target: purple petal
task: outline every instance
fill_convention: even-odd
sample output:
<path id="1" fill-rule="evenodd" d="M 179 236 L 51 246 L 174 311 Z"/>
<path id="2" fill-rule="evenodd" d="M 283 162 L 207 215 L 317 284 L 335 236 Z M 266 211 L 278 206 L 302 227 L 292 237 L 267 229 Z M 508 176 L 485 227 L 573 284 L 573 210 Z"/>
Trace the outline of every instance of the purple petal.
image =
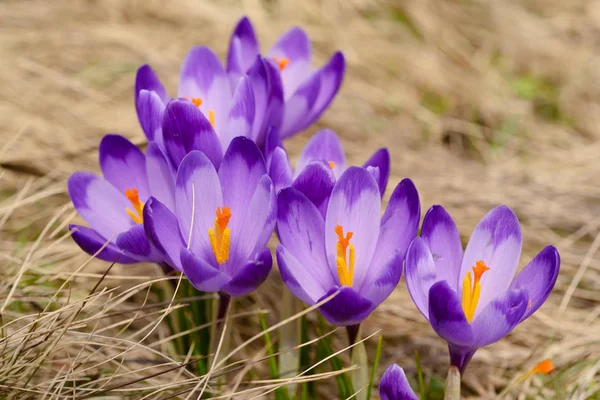
<path id="1" fill-rule="evenodd" d="M 179 271 L 182 271 L 180 256 L 181 249 L 186 246 L 184 239 L 181 234 L 177 217 L 163 204 L 155 198 L 150 198 L 144 208 L 144 229 L 147 236 L 152 245 L 157 248 L 159 252 L 163 254 L 168 264 Z"/>
<path id="2" fill-rule="evenodd" d="M 296 167 L 296 177 L 310 163 L 314 161 L 322 161 L 326 163 L 333 162 L 334 164 L 333 171 L 336 178 L 338 178 L 346 168 L 346 161 L 342 144 L 334 131 L 327 129 L 323 129 L 318 132 L 312 137 L 304 148 L 301 154 Z"/>
<path id="3" fill-rule="evenodd" d="M 214 129 L 218 132 L 225 127 L 231 103 L 232 91 L 230 86 L 229 79 L 218 57 L 209 49 L 209 48 L 204 47 L 195 47 L 191 49 L 183 63 L 181 70 L 178 93 L 178 97 L 196 98 L 200 98 L 202 102 L 200 109 L 204 115 L 209 115 L 210 110 L 214 111 L 215 119 Z"/>
<path id="4" fill-rule="evenodd" d="M 227 148 L 234 137 L 242 136 L 247 137 L 254 141 L 256 139 L 252 137 L 252 130 L 255 114 L 255 104 L 254 95 L 251 84 L 246 77 L 242 77 L 240 80 L 233 97 L 231 107 L 225 127 L 219 132 L 219 136 L 222 148 Z"/>
<path id="5" fill-rule="evenodd" d="M 194 150 L 183 159 L 177 174 L 175 194 L 176 213 L 182 236 L 194 254 L 208 262 L 216 262 L 207 231 L 214 226 L 217 208 L 228 205 L 223 203 L 223 198 L 217 173 L 212 163 L 203 153 Z M 232 212 L 234 220 L 236 214 Z"/>
<path id="6" fill-rule="evenodd" d="M 368 317 L 375 307 L 373 303 L 359 294 L 353 289 L 349 287 L 343 287 L 337 295 L 329 301 L 320 307 L 320 311 L 328 322 L 333 325 L 340 326 L 345 326 L 358 324 Z M 335 286 L 327 292 L 319 301 L 321 301 L 330 296 L 340 288 Z"/>
<path id="7" fill-rule="evenodd" d="M 389 256 L 388 260 L 384 262 L 383 266 L 375 268 L 371 267 L 368 273 L 368 285 L 366 278 L 359 292 L 367 299 L 368 299 L 376 306 L 382 303 L 393 291 L 397 286 L 402 274 L 402 267 L 404 259 L 404 254 L 398 251 Z"/>
<path id="8" fill-rule="evenodd" d="M 145 156 L 138 147 L 125 138 L 119 135 L 110 134 L 104 136 L 99 146 L 99 160 L 101 169 L 105 179 L 113 185 L 119 191 L 124 194 L 127 189 L 136 188 L 138 191 L 140 200 L 143 202 L 149 197 L 148 180 L 146 173 Z"/>
<path id="9" fill-rule="evenodd" d="M 280 147 L 277 147 L 271 156 L 268 167 L 268 172 L 273 182 L 277 194 L 282 189 L 291 186 L 292 182 L 292 170 L 286 153 L 284 149 Z"/>
<path id="10" fill-rule="evenodd" d="M 466 318 L 460 301 L 457 294 L 449 285 L 446 281 L 439 281 L 431 286 L 429 293 L 429 320 L 436 333 L 451 344 L 460 347 L 470 347 L 473 343 L 473 332 Z"/>
<path id="11" fill-rule="evenodd" d="M 531 261 L 527 265 L 516 277 L 510 285 L 509 290 L 522 288 L 527 291 L 529 302 L 526 311 L 520 321 L 525 320 L 531 315 L 545 302 L 556 282 L 560 267 L 560 256 L 557 250 L 554 246 L 547 246 Z"/>
<path id="12" fill-rule="evenodd" d="M 84 226 L 71 224 L 69 227 L 72 237 L 79 247 L 88 254 L 93 255 L 99 259 L 110 262 L 117 262 L 121 264 L 128 264 L 141 262 L 135 258 L 125 255 L 123 250 L 119 249 L 114 243 L 109 243 L 100 251 L 107 241 L 94 230 Z M 96 254 L 99 250 L 100 252 Z"/>
<path id="13" fill-rule="evenodd" d="M 284 148 L 278 129 L 274 127 L 270 127 L 267 132 L 264 146 L 263 151 L 266 160 L 269 160 L 273 153 L 277 148 Z"/>
<path id="14" fill-rule="evenodd" d="M 329 264 L 333 275 L 337 277 L 337 267 L 336 262 L 338 237 L 334 229 L 339 224 L 343 229 L 344 235 L 351 231 L 353 235 L 350 243 L 354 245 L 355 255 L 354 285 L 360 288 L 367 274 L 372 272 L 370 268 L 378 241 L 380 230 L 381 200 L 377 184 L 373 178 L 365 169 L 358 167 L 350 167 L 342 175 L 334 186 L 328 205 L 325 223 L 325 230 L 326 248 Z"/>
<path id="15" fill-rule="evenodd" d="M 514 278 L 520 256 L 522 244 L 522 236 L 519 222 L 515 214 L 507 206 L 498 206 L 489 212 L 479 223 L 472 234 L 464 254 L 459 277 L 460 283 L 478 260 L 483 261 L 490 269 L 481 276 L 481 295 L 477 309 L 475 313 L 475 318 L 488 303 L 505 292 Z M 462 286 L 459 282 L 459 294 L 462 294 Z"/>
<path id="16" fill-rule="evenodd" d="M 409 383 L 402 368 L 395 364 L 392 364 L 385 372 L 382 376 L 379 388 L 379 392 L 381 400 L 419 400 Z"/>
<path id="17" fill-rule="evenodd" d="M 268 104 L 266 114 L 262 126 L 262 130 L 267 133 L 271 127 L 279 127 L 281 124 L 283 119 L 285 103 L 284 98 L 284 92 L 283 83 L 278 68 L 273 65 L 274 64 L 263 59 L 264 60 L 268 78 Z"/>
<path id="18" fill-rule="evenodd" d="M 410 243 L 416 236 L 420 219 L 420 205 L 418 193 L 413 183 L 410 179 L 403 179 L 396 187 L 389 200 L 386 210 L 381 220 L 379 239 L 377 245 L 374 257 L 370 265 L 368 274 L 365 278 L 364 285 L 372 285 L 372 279 L 378 276 L 380 270 L 385 264 L 388 258 L 394 253 L 398 251 L 404 257 Z M 379 188 L 377 193 L 379 196 Z"/>
<path id="19" fill-rule="evenodd" d="M 239 79 L 251 66 L 260 52 L 259 45 L 254 29 L 249 19 L 244 16 L 239 21 L 233 33 L 230 41 L 227 59 L 227 71 L 230 79 L 231 87 L 235 87 Z"/>
<path id="20" fill-rule="evenodd" d="M 149 65 L 142 65 L 138 70 L 136 75 L 135 90 L 135 99 L 136 105 L 138 102 L 138 98 L 140 91 L 144 90 L 156 93 L 162 101 L 163 103 L 167 103 L 170 98 L 165 89 L 158 78 L 155 73 Z"/>
<path id="21" fill-rule="evenodd" d="M 149 143 L 146 153 L 146 168 L 149 179 L 148 180 L 151 195 L 163 203 L 171 210 L 175 210 L 175 198 L 174 200 L 176 172 L 164 153 L 157 143 Z"/>
<path id="22" fill-rule="evenodd" d="M 329 199 L 336 181 L 336 179 L 328 164 L 321 162 L 312 162 L 305 167 L 293 182 L 291 186 L 305 195 L 319 210 L 324 217 L 327 209 Z"/>
<path id="23" fill-rule="evenodd" d="M 162 121 L 165 108 L 165 105 L 156 92 L 151 92 L 143 89 L 139 94 L 136 104 L 136 108 L 139 122 L 145 134 L 149 141 L 156 141 L 162 145 L 163 141 L 162 134 Z"/>
<path id="24" fill-rule="evenodd" d="M 450 365 L 457 367 L 459 370 L 461 375 L 463 374 L 468 364 L 478 348 L 471 348 L 457 347 L 449 344 L 450 361 Z"/>
<path id="25" fill-rule="evenodd" d="M 231 281 L 230 277 L 218 268 L 208 263 L 203 259 L 196 256 L 194 254 L 184 247 L 182 248 L 180 257 L 184 273 L 192 285 L 198 290 L 206 292 L 219 292 L 224 285 Z"/>
<path id="26" fill-rule="evenodd" d="M 444 208 L 438 205 L 434 205 L 428 211 L 424 219 L 422 229 L 421 236 L 431 253 L 435 264 L 435 273 L 437 276 L 437 280 L 446 280 L 452 288 L 459 292 L 459 282 L 462 282 L 459 272 L 463 257 L 463 252 L 461 240 L 456 225 Z"/>
<path id="27" fill-rule="evenodd" d="M 312 202 L 301 193 L 292 188 L 285 188 L 278 194 L 277 221 L 277 228 L 281 244 L 285 247 L 286 251 L 297 260 L 297 263 L 288 262 L 287 266 L 290 274 L 294 276 L 297 281 L 304 286 L 307 280 L 312 280 L 314 285 L 328 290 L 336 284 L 331 273 L 326 259 L 324 241 L 324 222 L 322 216 Z M 305 288 L 310 296 L 314 299 L 314 291 Z"/>
<path id="28" fill-rule="evenodd" d="M 311 46 L 310 41 L 306 33 L 299 27 L 292 27 L 289 31 L 282 35 L 269 51 L 267 57 L 277 63 L 279 60 L 288 59 L 289 63 L 280 71 L 286 95 L 286 99 L 290 97 L 303 82 L 310 76 L 311 70 Z"/>
<path id="29" fill-rule="evenodd" d="M 163 123 L 163 133 L 166 150 L 173 165 L 178 166 L 185 156 L 185 155 L 194 150 L 202 151 L 211 161 L 217 169 L 222 159 L 222 149 L 218 138 L 210 123 L 194 104 L 186 100 L 173 100 L 167 105 L 164 116 Z"/>
<path id="30" fill-rule="evenodd" d="M 417 237 L 411 243 L 406 255 L 405 271 L 405 275 L 408 291 L 413 301 L 421 313 L 429 320 L 429 292 L 432 285 L 439 280 L 437 275 L 433 258 L 426 243 L 422 237 Z"/>
<path id="31" fill-rule="evenodd" d="M 279 132 L 282 139 L 289 137 L 301 131 L 311 124 L 306 122 L 312 108 L 318 96 L 321 83 L 319 77 L 314 77 L 309 79 L 294 93 L 292 97 L 286 100 L 283 111 L 283 115 Z"/>
<path id="32" fill-rule="evenodd" d="M 235 276 L 225 285 L 220 290 L 234 297 L 239 297 L 247 295 L 258 288 L 267 278 L 272 266 L 272 257 L 269 249 L 263 249 L 258 255 L 257 259 L 249 262 L 239 270 Z"/>
<path id="33" fill-rule="evenodd" d="M 381 148 L 374 153 L 365 163 L 363 166 L 365 168 L 370 167 L 377 168 L 378 172 L 378 176 L 376 180 L 379 186 L 381 196 L 383 197 L 388 183 L 390 167 L 390 156 L 389 152 L 387 148 Z"/>
<path id="34" fill-rule="evenodd" d="M 68 191 L 75 208 L 81 216 L 101 237 L 114 241 L 117 234 L 128 230 L 134 223 L 125 210 L 133 207 L 123 193 L 119 192 L 113 185 L 91 173 L 87 172 L 76 172 L 69 178 L 68 185 Z"/>
<path id="35" fill-rule="evenodd" d="M 308 268 L 303 265 L 282 245 L 278 243 L 276 251 L 277 262 L 282 279 L 290 291 L 297 297 L 308 305 L 313 305 L 330 289 L 331 279 L 327 281 L 323 281 L 319 279 L 315 279 L 311 272 L 311 268 L 319 267 L 312 264 L 307 264 Z"/>
<path id="36" fill-rule="evenodd" d="M 527 307 L 528 300 L 527 291 L 523 289 L 508 290 L 503 296 L 490 302 L 474 319 L 471 324 L 474 337 L 474 345 L 480 347 L 488 345 L 497 341 L 508 334 L 522 319 Z"/>
<path id="37" fill-rule="evenodd" d="M 128 231 L 119 234 L 116 239 L 116 243 L 119 248 L 123 249 L 129 253 L 141 258 L 145 261 L 156 262 L 160 262 L 164 259 L 158 251 L 151 246 L 144 229 L 143 225 L 139 224 L 134 226 Z"/>

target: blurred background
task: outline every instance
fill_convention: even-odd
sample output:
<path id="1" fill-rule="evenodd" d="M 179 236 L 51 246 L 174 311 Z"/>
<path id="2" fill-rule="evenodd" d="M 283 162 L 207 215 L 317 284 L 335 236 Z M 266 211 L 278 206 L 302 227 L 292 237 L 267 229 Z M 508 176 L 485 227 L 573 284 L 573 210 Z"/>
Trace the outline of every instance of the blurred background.
<path id="1" fill-rule="evenodd" d="M 388 146 L 393 157 L 389 192 L 403 176 L 412 178 L 420 192 L 423 214 L 432 204 L 442 204 L 456 220 L 465 241 L 480 218 L 496 204 L 506 204 L 516 212 L 524 229 L 523 265 L 547 244 L 557 245 L 563 259 L 557 286 L 545 306 L 501 342 L 478 351 L 464 378 L 465 392 L 483 399 L 501 391 L 513 378 L 544 358 L 552 358 L 558 371 L 542 380 L 533 380 L 508 397 L 599 399 L 600 319 L 600 121 L 600 1 L 584 0 L 329 0 L 162 1 L 154 0 L 5 0 L 0 3 L 0 250 L 2 258 L 4 294 L 25 262 L 38 283 L 52 282 L 85 263 L 87 258 L 68 237 L 66 224 L 76 218 L 66 194 L 66 179 L 74 170 L 97 170 L 97 145 L 105 133 L 120 133 L 142 146 L 146 140 L 138 124 L 132 96 L 137 67 L 150 63 L 171 94 L 175 95 L 180 65 L 192 45 L 208 45 L 224 59 L 233 27 L 242 15 L 251 17 L 264 51 L 291 26 L 302 25 L 312 40 L 315 66 L 322 65 L 337 48 L 344 52 L 347 62 L 346 77 L 337 98 L 314 127 L 286 143 L 293 160 L 316 129 L 331 128 L 341 135 L 350 163 L 361 164 L 378 148 Z M 403 279 L 396 292 L 365 322 L 365 335 L 383 328 L 384 342 L 381 371 L 395 361 L 413 378 L 415 373 L 414 351 L 419 350 L 426 376 L 443 379 L 448 362 L 446 348 L 411 302 Z M 277 273 L 252 299 L 261 307 L 273 310 L 281 291 Z M 119 277 L 160 275 L 154 266 L 143 265 L 112 270 Z M 85 287 L 87 273 L 106 270 L 102 262 L 93 261 L 76 281 Z M 109 287 L 133 285 L 137 281 L 121 278 L 104 281 Z M 24 292 L 43 290 L 25 286 Z"/>

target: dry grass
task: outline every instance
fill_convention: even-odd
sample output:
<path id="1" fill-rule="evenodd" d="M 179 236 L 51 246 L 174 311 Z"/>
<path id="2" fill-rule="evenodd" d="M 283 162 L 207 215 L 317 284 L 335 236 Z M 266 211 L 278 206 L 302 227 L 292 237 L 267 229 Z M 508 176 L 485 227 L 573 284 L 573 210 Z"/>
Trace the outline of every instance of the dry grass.
<path id="1" fill-rule="evenodd" d="M 113 375 L 110 385 L 174 366 L 165 348 L 149 346 L 165 334 L 158 320 L 172 304 L 122 314 L 139 306 L 159 272 L 154 266 L 114 267 L 92 296 L 88 295 L 109 266 L 86 258 L 66 235 L 66 224 L 75 217 L 66 195 L 65 179 L 75 170 L 96 168 L 96 148 L 103 134 L 117 131 L 141 144 L 145 141 L 134 114 L 132 88 L 136 67 L 149 62 L 174 94 L 180 62 L 191 45 L 204 43 L 224 56 L 230 31 L 241 14 L 251 16 L 265 47 L 291 25 L 300 24 L 310 31 L 318 63 L 335 49 L 343 49 L 350 65 L 339 97 L 313 130 L 288 143 L 296 155 L 315 128 L 333 127 L 344 139 L 350 160 L 360 164 L 376 148 L 387 145 L 392 153 L 392 182 L 409 175 L 419 188 L 424 211 L 433 203 L 443 204 L 455 218 L 465 239 L 484 212 L 501 202 L 517 211 L 525 233 L 524 262 L 548 243 L 558 246 L 563 262 L 557 286 L 546 305 L 504 340 L 478 352 L 465 376 L 466 393 L 486 399 L 506 387 L 513 378 L 543 358 L 552 357 L 560 371 L 549 377 L 530 380 L 508 393 L 509 398 L 598 398 L 600 361 L 600 207 L 600 79 L 599 64 L 600 0 L 507 0 L 503 1 L 409 0 L 292 1 L 274 0 L 161 2 L 154 0 L 55 1 L 15 0 L 1 2 L 0 161 L 3 172 L 0 181 L 0 246 L 4 329 L 16 339 L 0 341 L 0 389 L 10 390 L 31 369 L 40 367 L 26 392 L 11 392 L 13 397 L 62 398 L 77 379 L 88 379 L 82 386 L 98 390 Z M 385 343 L 381 369 L 395 361 L 414 374 L 413 350 L 419 349 L 427 375 L 442 376 L 447 363 L 446 349 L 413 306 L 403 284 L 366 322 L 366 335 L 383 328 Z M 185 381 L 192 385 L 200 379 L 177 369 L 130 386 L 150 393 L 161 385 Z M 275 278 L 257 293 L 251 310 L 274 308 L 281 289 Z M 257 332 L 252 326 L 235 326 L 235 344 Z M 262 357 L 260 346 L 247 347 L 238 359 Z M 63 280 L 69 281 L 54 302 L 47 303 Z M 265 378 L 264 364 L 255 370 Z M 143 333 L 131 332 L 131 323 Z M 139 340 L 152 330 L 146 342 Z"/>

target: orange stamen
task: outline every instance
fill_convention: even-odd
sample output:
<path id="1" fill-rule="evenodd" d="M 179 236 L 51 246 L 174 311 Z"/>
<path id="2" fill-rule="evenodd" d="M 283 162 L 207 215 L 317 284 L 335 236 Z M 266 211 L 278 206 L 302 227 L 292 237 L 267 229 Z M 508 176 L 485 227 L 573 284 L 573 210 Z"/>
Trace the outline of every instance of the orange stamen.
<path id="1" fill-rule="evenodd" d="M 337 255 L 336 260 L 338 276 L 341 285 L 352 287 L 353 281 L 355 258 L 354 246 L 349 242 L 353 235 L 353 232 L 349 232 L 344 236 L 343 228 L 338 224 L 334 229 L 338 237 L 338 242 L 336 246 L 337 250 Z"/>
<path id="2" fill-rule="evenodd" d="M 271 58 L 278 64 L 278 66 L 280 71 L 282 71 L 287 67 L 290 62 L 290 59 L 286 57 L 275 57 L 277 56 Z"/>
<path id="3" fill-rule="evenodd" d="M 490 269 L 482 260 L 476 261 L 476 266 L 472 267 L 473 273 L 473 279 L 471 276 L 471 272 L 467 272 L 463 281 L 462 302 L 462 307 L 468 322 L 471 323 L 473 319 L 479 300 L 481 292 L 481 285 L 480 280 L 483 274 Z"/>
<path id="4" fill-rule="evenodd" d="M 335 167 L 335 163 L 333 161 L 329 161 L 328 163 L 331 169 L 333 170 Z"/>
<path id="5" fill-rule="evenodd" d="M 537 364 L 532 370 L 535 374 L 536 373 L 544 375 L 548 374 L 554 371 L 555 367 L 553 363 L 550 359 L 546 359 Z"/>
<path id="6" fill-rule="evenodd" d="M 228 207 L 223 207 L 221 208 L 217 208 L 216 213 L 216 223 L 224 230 L 227 226 L 231 217 L 231 209 Z"/>
<path id="7" fill-rule="evenodd" d="M 210 243 L 217 262 L 220 265 L 226 262 L 229 258 L 230 242 L 230 229 L 228 228 L 228 224 L 232 215 L 230 207 L 218 207 L 216 210 L 216 216 L 213 228 L 208 228 L 208 234 Z"/>
<path id="8" fill-rule="evenodd" d="M 191 101 L 196 107 L 200 107 L 201 106 L 203 102 L 201 98 L 197 97 L 193 98 L 192 97 Z"/>
<path id="9" fill-rule="evenodd" d="M 479 282 L 480 282 L 481 277 L 484 273 L 490 269 L 483 261 L 479 260 L 480 261 L 476 261 L 476 266 L 472 268 L 474 275 L 474 282 L 475 284 Z"/>
<path id="10" fill-rule="evenodd" d="M 135 187 L 131 189 L 126 189 L 125 194 L 128 199 L 133 206 L 133 210 L 126 208 L 127 213 L 135 223 L 139 224 L 143 223 L 143 205 L 139 199 L 138 191 Z"/>

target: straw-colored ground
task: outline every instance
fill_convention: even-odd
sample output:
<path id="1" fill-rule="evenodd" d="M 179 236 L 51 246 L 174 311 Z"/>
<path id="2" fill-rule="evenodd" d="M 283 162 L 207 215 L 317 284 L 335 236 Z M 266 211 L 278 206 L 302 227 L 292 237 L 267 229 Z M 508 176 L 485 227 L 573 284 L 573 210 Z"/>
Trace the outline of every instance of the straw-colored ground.
<path id="1" fill-rule="evenodd" d="M 311 35 L 317 64 L 323 62 L 334 49 L 343 49 L 348 60 L 347 74 L 338 98 L 313 129 L 287 143 L 296 155 L 316 128 L 334 128 L 343 138 L 350 161 L 361 163 L 373 150 L 386 145 L 392 152 L 392 185 L 408 175 L 420 191 L 423 211 L 439 202 L 451 212 L 466 240 L 477 221 L 493 206 L 502 202 L 515 210 L 522 223 L 525 240 L 523 264 L 545 245 L 556 244 L 563 260 L 558 283 L 546 305 L 505 339 L 478 352 L 464 377 L 464 395 L 491 399 L 513 379 L 544 358 L 552 358 L 558 369 L 553 375 L 516 384 L 508 398 L 600 399 L 600 175 L 600 0 L 542 0 L 466 1 L 444 0 L 225 1 L 65 1 L 12 0 L 0 2 L 0 168 L 0 201 L 1 311 L 3 323 L 21 318 L 4 329 L 0 347 L 0 394 L 33 398 L 64 398 L 75 393 L 74 387 L 107 388 L 170 368 L 160 339 L 165 327 L 154 329 L 164 308 L 134 310 L 144 302 L 150 276 L 161 277 L 156 266 L 115 267 L 86 302 L 82 302 L 109 265 L 88 259 L 67 236 L 66 224 L 76 217 L 68 201 L 65 181 L 74 170 L 96 170 L 97 145 L 104 133 L 119 132 L 141 144 L 145 142 L 133 108 L 133 85 L 136 68 L 145 62 L 152 65 L 174 95 L 181 61 L 191 45 L 207 44 L 224 57 L 230 33 L 241 14 L 252 18 L 264 48 L 289 27 L 300 23 Z M 426 376 L 443 377 L 448 360 L 445 346 L 413 306 L 403 280 L 396 291 L 365 323 L 364 336 L 382 328 L 384 343 L 381 371 L 395 361 L 415 376 L 414 350 L 419 350 Z M 246 309 L 238 305 L 237 311 L 274 310 L 282 290 L 276 277 L 260 290 Z M 192 382 L 183 399 L 198 380 L 180 369 L 130 385 L 130 389 L 170 383 L 184 389 L 183 381 Z M 258 332 L 253 315 L 234 327 L 235 344 Z M 263 356 L 262 340 L 242 349 L 236 360 Z M 39 314 L 62 282 L 71 277 L 47 312 Z M 267 379 L 266 364 L 255 365 L 251 380 Z M 229 382 L 250 378 L 237 371 Z M 370 353 L 376 340 L 367 342 Z M 114 399 L 125 393 L 113 390 Z M 344 346 L 341 335 L 336 348 Z"/>

